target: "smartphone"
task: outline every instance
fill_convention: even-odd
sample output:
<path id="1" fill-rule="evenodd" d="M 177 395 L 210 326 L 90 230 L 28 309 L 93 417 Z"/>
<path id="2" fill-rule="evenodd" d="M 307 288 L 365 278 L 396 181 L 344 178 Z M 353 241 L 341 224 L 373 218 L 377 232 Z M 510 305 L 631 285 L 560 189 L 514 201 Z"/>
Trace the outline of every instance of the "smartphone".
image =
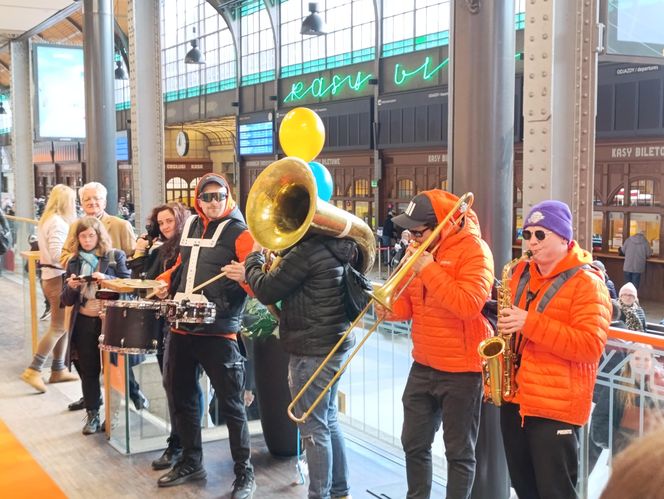
<path id="1" fill-rule="evenodd" d="M 95 280 L 92 275 L 85 276 L 81 275 L 74 278 L 74 280 L 85 282 L 91 282 Z"/>

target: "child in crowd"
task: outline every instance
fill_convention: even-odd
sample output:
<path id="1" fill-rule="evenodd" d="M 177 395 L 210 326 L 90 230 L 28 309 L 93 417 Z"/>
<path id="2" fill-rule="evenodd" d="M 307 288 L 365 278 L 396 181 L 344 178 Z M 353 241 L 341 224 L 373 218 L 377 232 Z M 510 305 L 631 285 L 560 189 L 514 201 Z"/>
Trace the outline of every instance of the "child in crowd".
<path id="1" fill-rule="evenodd" d="M 627 329 L 644 332 L 646 331 L 646 318 L 645 313 L 638 300 L 637 289 L 630 281 L 620 288 L 619 297 L 619 303 L 621 311 L 620 321 L 623 321 Z"/>
<path id="2" fill-rule="evenodd" d="M 113 278 L 130 278 L 130 272 L 126 265 L 126 258 L 123 251 L 112 248 L 110 238 L 105 228 L 97 218 L 86 216 L 75 223 L 73 229 L 75 237 L 67 249 L 72 256 L 68 262 L 66 272 L 67 277 L 62 293 L 62 302 L 67 306 L 73 306 L 70 330 L 70 350 L 72 359 L 78 359 L 78 366 L 87 418 L 82 433 L 88 435 L 101 430 L 99 415 L 101 392 L 99 378 L 101 366 L 98 344 L 98 339 L 101 332 L 101 301 L 95 297 L 100 281 Z"/>

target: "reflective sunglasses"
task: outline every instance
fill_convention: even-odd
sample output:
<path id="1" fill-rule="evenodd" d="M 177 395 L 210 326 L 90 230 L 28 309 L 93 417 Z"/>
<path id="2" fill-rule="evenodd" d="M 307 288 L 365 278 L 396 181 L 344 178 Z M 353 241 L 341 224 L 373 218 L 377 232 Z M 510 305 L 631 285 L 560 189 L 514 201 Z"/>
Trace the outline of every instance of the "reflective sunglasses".
<path id="1" fill-rule="evenodd" d="M 549 232 L 546 232 L 542 230 L 537 230 L 533 232 L 529 230 L 523 230 L 522 235 L 523 239 L 527 241 L 529 241 L 533 235 L 533 233 L 535 237 L 538 241 L 542 241 L 548 236 Z"/>
<path id="2" fill-rule="evenodd" d="M 429 228 L 428 226 L 422 230 L 415 230 L 411 229 L 409 230 L 411 233 L 413 237 L 418 238 L 423 237 L 424 233 L 428 230 L 430 230 L 430 226 Z"/>
<path id="3" fill-rule="evenodd" d="M 205 193 L 198 194 L 198 199 L 207 203 L 214 201 L 221 202 L 227 200 L 227 194 L 220 192 L 209 192 Z"/>

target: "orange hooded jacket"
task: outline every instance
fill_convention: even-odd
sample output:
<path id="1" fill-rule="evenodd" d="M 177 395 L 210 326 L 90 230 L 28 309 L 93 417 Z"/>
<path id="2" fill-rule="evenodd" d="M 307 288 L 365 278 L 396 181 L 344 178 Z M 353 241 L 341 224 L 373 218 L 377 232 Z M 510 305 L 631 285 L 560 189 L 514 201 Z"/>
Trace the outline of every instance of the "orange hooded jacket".
<path id="1" fill-rule="evenodd" d="M 406 320 L 412 318 L 413 359 L 417 362 L 441 371 L 454 372 L 479 372 L 481 368 L 477 347 L 480 342 L 492 334 L 491 326 L 481 314 L 481 310 L 489 296 L 494 279 L 493 258 L 489 247 L 481 238 L 479 223 L 475 213 L 471 210 L 462 229 L 444 237 L 434 256 L 434 262 L 424 268 L 412 281 L 394 305 L 389 320 Z M 453 194 L 440 190 L 423 191 L 431 200 L 438 222 L 442 221 L 458 200 Z"/>
<path id="2" fill-rule="evenodd" d="M 589 417 L 598 363 L 606 342 L 611 315 L 611 305 L 608 291 L 599 272 L 594 270 L 581 270 L 564 283 L 541 313 L 537 311 L 537 306 L 549 287 L 560 273 L 575 266 L 592 262 L 592 256 L 572 241 L 567 255 L 548 276 L 542 276 L 534 262 L 523 262 L 515 269 L 510 285 L 514 297 L 522 273 L 526 265 L 530 265 L 529 291 L 536 294 L 529 307 L 527 318 L 522 331 L 522 355 L 520 367 L 516 377 L 517 390 L 514 402 L 520 405 L 520 416 L 536 416 L 579 425 L 585 424 Z M 516 306 L 525 309 L 526 295 L 525 291 Z"/>

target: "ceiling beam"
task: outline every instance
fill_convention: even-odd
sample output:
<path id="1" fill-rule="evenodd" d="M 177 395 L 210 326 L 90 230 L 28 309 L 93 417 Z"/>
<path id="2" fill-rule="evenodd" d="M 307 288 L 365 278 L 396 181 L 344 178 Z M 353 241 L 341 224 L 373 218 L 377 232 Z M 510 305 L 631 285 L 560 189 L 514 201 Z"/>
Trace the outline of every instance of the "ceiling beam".
<path id="1" fill-rule="evenodd" d="M 82 2 L 76 2 L 61 10 L 41 23 L 20 35 L 13 40 L 20 41 L 25 41 L 60 22 L 68 17 L 75 12 L 81 9 Z"/>
<path id="2" fill-rule="evenodd" d="M 67 16 L 66 19 L 70 24 L 80 32 L 83 33 L 83 26 L 73 19 L 72 18 L 71 16 Z"/>

